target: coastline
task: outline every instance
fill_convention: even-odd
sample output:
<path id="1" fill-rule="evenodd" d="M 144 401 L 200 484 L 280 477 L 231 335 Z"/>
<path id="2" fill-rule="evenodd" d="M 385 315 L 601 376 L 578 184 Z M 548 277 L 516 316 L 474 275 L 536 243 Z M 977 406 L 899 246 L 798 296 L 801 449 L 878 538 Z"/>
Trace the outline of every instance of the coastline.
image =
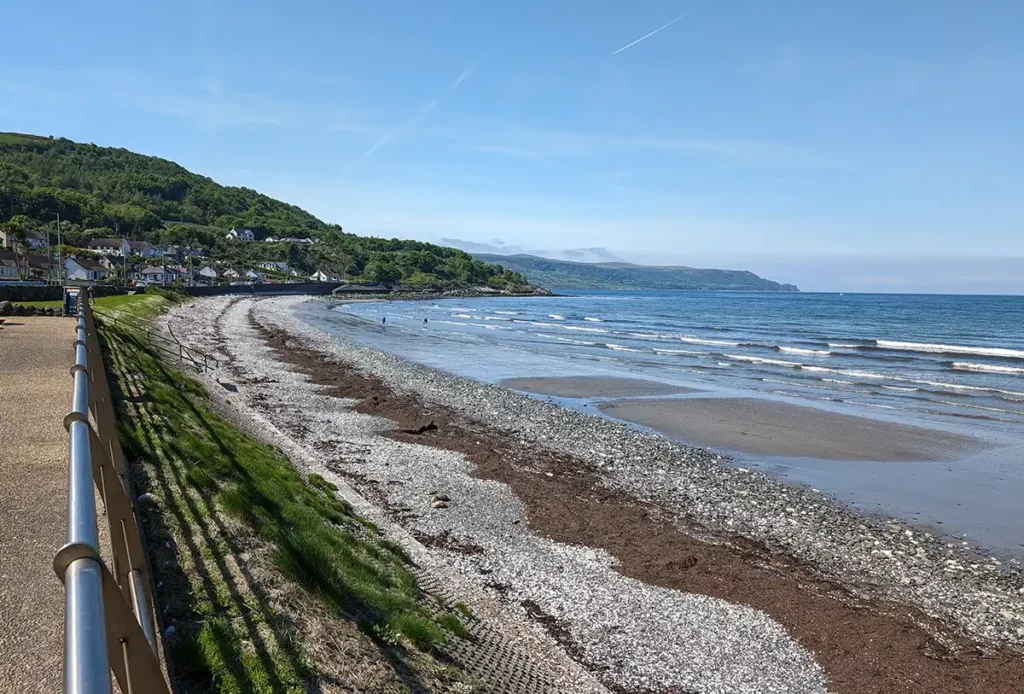
<path id="1" fill-rule="evenodd" d="M 266 350 L 265 339 L 278 339 L 276 355 L 260 355 L 265 369 L 279 360 L 328 385 L 341 398 L 390 404 L 368 414 L 393 420 L 413 432 L 429 416 L 446 423 L 436 432 L 389 434 L 390 439 L 421 449 L 424 442 L 461 453 L 487 481 L 512 490 L 532 531 L 557 542 L 594 547 L 573 560 L 585 565 L 606 563 L 637 582 L 670 591 L 657 596 L 703 595 L 730 604 L 754 605 L 816 654 L 835 691 L 863 691 L 840 684 L 851 678 L 898 676 L 900 666 L 934 670 L 925 678 L 959 672 L 976 680 L 982 691 L 1001 691 L 993 672 L 1007 673 L 1020 664 L 1019 654 L 1024 633 L 1018 634 L 1019 621 L 1000 614 L 1023 615 L 1019 573 L 1004 572 L 964 551 L 895 524 L 876 525 L 812 492 L 788 487 L 757 473 L 721 466 L 719 457 L 497 388 L 458 378 L 337 340 L 303 324 L 289 311 L 302 299 L 231 299 L 196 305 L 191 330 L 174 327 L 182 339 L 208 340 L 201 328 L 228 322 L 233 328 L 228 339 L 222 326 L 216 347 L 237 361 L 246 348 L 255 354 Z M 497 561 L 489 576 L 509 570 L 491 555 L 513 539 L 502 526 L 478 554 L 448 525 L 458 513 L 448 513 L 481 491 L 467 482 L 466 498 L 454 495 L 453 508 L 406 520 L 435 530 L 422 536 L 445 538 L 433 550 L 479 581 L 480 562 Z M 563 623 L 590 666 L 599 665 L 617 637 L 593 633 L 540 585 L 541 595 L 524 596 L 545 615 Z M 883 624 L 898 628 L 878 656 L 888 665 L 873 675 L 860 671 L 848 652 L 859 632 L 849 624 L 868 617 L 874 626 L 860 635 L 884 633 Z M 635 519 L 636 527 L 605 527 L 615 519 L 581 512 L 575 526 L 551 510 L 560 503 L 612 508 Z M 378 502 L 393 510 L 403 503 L 422 506 L 422 499 L 403 498 L 399 485 L 377 484 Z M 520 466 L 489 466 L 474 437 L 482 437 L 507 460 L 526 455 Z M 280 386 L 243 382 L 242 396 L 281 402 Z M 812 634 L 840 609 L 851 610 L 819 647 Z M 277 332 L 277 337 L 243 337 L 241 321 L 250 317 L 257 323 Z M 927 689 L 881 689 L 887 691 L 972 691 L 944 688 L 944 681 L 933 680 Z M 950 660 L 928 660 L 920 651 L 934 643 Z M 620 684 L 632 682 L 652 662 L 640 661 Z M 996 655 L 983 659 L 972 656 L 972 641 Z M 761 652 L 750 666 L 771 667 L 772 655 Z M 653 554 L 641 555 L 636 532 L 648 539 Z M 778 691 L 819 691 L 819 686 L 802 679 L 803 689 L 784 687 Z M 618 615 L 635 637 L 644 627 Z M 703 637 L 710 647 L 724 640 L 720 632 Z M 742 616 L 772 633 L 771 624 L 746 614 Z M 663 686 L 684 685 L 658 670 Z M 486 505 L 463 519 L 471 527 Z M 374 485 L 353 476 L 356 486 L 374 491 Z M 850 598 L 868 601 L 868 607 L 850 608 Z M 338 463 L 351 476 L 361 464 Z M 460 430 L 474 435 L 446 437 L 445 430 Z M 639 589 L 631 583 L 614 583 L 619 591 Z M 792 603 L 804 603 L 803 621 Z M 829 638 L 838 642 L 837 651 L 827 651 Z M 883 614 L 894 609 L 903 613 L 899 618 Z M 382 431 L 397 428 L 380 420 Z M 374 468 L 373 475 L 394 474 Z M 781 575 L 789 582 L 771 583 Z"/>

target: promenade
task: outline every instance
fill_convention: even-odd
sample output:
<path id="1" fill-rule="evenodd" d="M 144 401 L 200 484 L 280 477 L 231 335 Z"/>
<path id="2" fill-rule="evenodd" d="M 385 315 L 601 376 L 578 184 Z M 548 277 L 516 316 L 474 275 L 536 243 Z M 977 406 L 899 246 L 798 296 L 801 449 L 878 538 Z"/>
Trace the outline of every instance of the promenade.
<path id="1" fill-rule="evenodd" d="M 70 405 L 72 380 L 68 372 L 74 359 L 74 320 L 49 317 L 10 317 L 0 328 L 0 694 L 61 691 L 62 681 L 64 591 L 51 566 L 55 551 L 65 542 L 68 463 L 68 435 L 61 422 Z"/>

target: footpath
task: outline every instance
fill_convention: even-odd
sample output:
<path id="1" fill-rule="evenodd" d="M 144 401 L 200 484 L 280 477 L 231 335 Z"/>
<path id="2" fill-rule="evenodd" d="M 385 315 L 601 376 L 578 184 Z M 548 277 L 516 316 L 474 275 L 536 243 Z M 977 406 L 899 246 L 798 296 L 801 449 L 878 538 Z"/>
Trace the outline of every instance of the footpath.
<path id="1" fill-rule="evenodd" d="M 74 320 L 49 317 L 9 317 L 0 327 L 0 694 L 61 691 L 62 675 L 64 600 L 63 589 L 52 568 L 54 553 L 65 542 L 68 463 L 68 435 L 61 422 L 70 407 L 72 380 L 68 372 L 74 360 Z"/>

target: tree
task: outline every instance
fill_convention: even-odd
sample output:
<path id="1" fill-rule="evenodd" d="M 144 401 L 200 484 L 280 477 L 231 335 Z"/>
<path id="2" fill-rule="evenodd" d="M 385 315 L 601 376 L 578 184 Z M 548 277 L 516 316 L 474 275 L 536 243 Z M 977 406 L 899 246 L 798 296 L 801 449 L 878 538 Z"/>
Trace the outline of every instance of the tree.
<path id="1" fill-rule="evenodd" d="M 402 278 L 402 271 L 392 263 L 375 261 L 366 266 L 366 275 L 373 281 L 383 284 L 392 284 L 398 281 Z"/>
<path id="2" fill-rule="evenodd" d="M 24 270 L 27 265 L 27 255 L 26 240 L 29 233 L 34 225 L 31 219 L 23 215 L 16 215 L 2 225 L 2 226 L 8 237 L 12 242 L 11 244 L 16 256 L 16 260 L 18 267 L 18 273 L 19 279 L 24 279 Z"/>

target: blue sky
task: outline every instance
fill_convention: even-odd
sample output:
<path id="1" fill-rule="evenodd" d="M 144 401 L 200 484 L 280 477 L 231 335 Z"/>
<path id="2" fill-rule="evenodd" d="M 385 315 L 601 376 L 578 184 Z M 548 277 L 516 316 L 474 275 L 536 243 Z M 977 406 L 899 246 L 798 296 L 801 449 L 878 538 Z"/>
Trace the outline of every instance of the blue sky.
<path id="1" fill-rule="evenodd" d="M 19 3 L 5 9 L 6 32 L 0 48 L 0 129 L 56 135 L 163 156 L 224 183 L 246 185 L 297 204 L 356 233 L 522 246 L 533 251 L 600 246 L 623 258 L 646 262 L 741 266 L 813 289 L 1023 291 L 1024 239 L 1024 2 L 782 0 L 491 2 L 233 2 L 210 0 L 178 3 L 79 2 Z M 686 13 L 677 23 L 617 54 L 618 49 Z"/>

